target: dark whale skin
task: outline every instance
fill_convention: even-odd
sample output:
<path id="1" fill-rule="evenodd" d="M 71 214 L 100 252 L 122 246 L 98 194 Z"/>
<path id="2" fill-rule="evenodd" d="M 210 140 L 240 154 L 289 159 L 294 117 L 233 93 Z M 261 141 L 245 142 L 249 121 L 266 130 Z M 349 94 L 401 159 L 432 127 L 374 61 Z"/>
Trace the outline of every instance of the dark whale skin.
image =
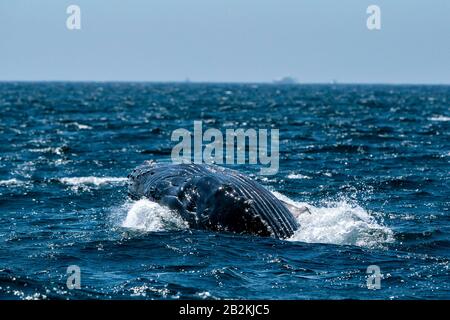
<path id="1" fill-rule="evenodd" d="M 285 205 L 263 186 L 237 171 L 213 165 L 199 164 L 167 164 L 147 163 L 135 169 L 129 176 L 129 186 L 128 191 L 131 198 L 135 199 L 146 198 L 178 212 L 191 228 L 231 232 L 243 234 L 252 234 L 260 236 L 270 236 L 278 238 L 289 238 L 299 226 L 295 218 Z"/>

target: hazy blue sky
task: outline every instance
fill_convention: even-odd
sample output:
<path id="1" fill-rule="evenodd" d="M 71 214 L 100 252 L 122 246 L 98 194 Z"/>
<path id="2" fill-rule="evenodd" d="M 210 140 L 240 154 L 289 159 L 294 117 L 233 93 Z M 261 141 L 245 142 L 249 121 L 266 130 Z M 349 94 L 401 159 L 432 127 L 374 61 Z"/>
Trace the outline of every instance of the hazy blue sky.
<path id="1" fill-rule="evenodd" d="M 124 80 L 147 81 L 182 81 L 188 77 L 193 81 L 233 81 L 254 82 L 269 81 L 287 75 L 295 76 L 300 82 L 330 82 L 333 78 L 341 82 L 400 83 L 450 83 L 450 0 L 444 0 L 245 0 L 54 0 L 27 1 L 23 0 L 0 0 L 0 80 Z M 82 30 L 70 32 L 66 27 L 66 7 L 74 3 L 81 7 Z M 366 7 L 374 3 L 381 7 L 382 27 L 381 31 L 369 31 L 366 26 Z"/>

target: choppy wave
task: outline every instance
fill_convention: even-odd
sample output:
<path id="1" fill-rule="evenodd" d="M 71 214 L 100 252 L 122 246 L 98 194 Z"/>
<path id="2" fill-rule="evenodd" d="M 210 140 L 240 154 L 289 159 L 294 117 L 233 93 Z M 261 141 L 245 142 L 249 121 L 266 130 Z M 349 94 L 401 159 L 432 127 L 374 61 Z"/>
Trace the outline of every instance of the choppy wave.
<path id="1" fill-rule="evenodd" d="M 76 122 L 71 122 L 73 123 L 69 123 L 65 126 L 73 126 L 77 128 L 79 130 L 91 130 L 92 128 L 91 126 L 83 124 Z"/>
<path id="2" fill-rule="evenodd" d="M 25 181 L 20 180 L 13 178 L 12 179 L 2 180 L 0 180 L 0 186 L 7 186 L 22 185 L 26 183 Z"/>
<path id="3" fill-rule="evenodd" d="M 52 153 L 58 155 L 63 155 L 66 148 L 64 147 L 47 147 L 43 148 L 33 148 L 29 150 L 30 152 L 47 153 Z"/>
<path id="4" fill-rule="evenodd" d="M 428 118 L 430 121 L 450 121 L 450 116 L 438 115 L 439 116 L 435 116 Z"/>
<path id="5" fill-rule="evenodd" d="M 448 176 L 450 153 L 446 128 L 450 114 L 445 108 L 450 98 L 450 86 L 368 86 L 364 85 L 314 86 L 264 86 L 220 84 L 80 83 L 0 83 L 0 134 L 4 142 L 0 147 L 0 253 L 0 299 L 200 299 L 450 299 L 449 252 Z M 212 232 L 179 231 L 183 226 L 175 214 L 150 203 L 127 201 L 124 175 L 146 160 L 170 162 L 170 134 L 177 127 L 192 129 L 193 120 L 203 120 L 206 128 L 281 128 L 280 172 L 272 176 L 257 176 L 260 167 L 246 163 L 231 166 L 295 200 L 305 201 L 312 214 L 299 217 L 301 228 L 289 241 Z M 378 264 L 383 275 L 381 290 L 366 290 L 366 269 L 369 264 Z M 66 266 L 73 264 L 82 267 L 82 290 L 67 290 Z M 382 213 L 368 210 L 381 207 Z"/>
<path id="6" fill-rule="evenodd" d="M 120 185 L 126 183 L 127 178 L 121 177 L 103 177 L 88 176 L 84 177 L 65 177 L 57 179 L 56 180 L 63 184 L 65 184 L 73 187 L 88 186 L 100 186 L 113 184 L 116 185 Z M 30 183 L 32 181 L 27 181 L 21 180 L 14 178 L 10 178 L 12 179 L 0 180 L 0 186 L 20 186 L 25 185 Z"/>
<path id="7" fill-rule="evenodd" d="M 293 173 L 291 173 L 286 177 L 289 179 L 311 179 L 311 177 L 305 175 Z"/>
<path id="8" fill-rule="evenodd" d="M 60 178 L 59 180 L 61 183 L 73 186 L 87 185 L 91 185 L 98 186 L 108 184 L 122 184 L 126 182 L 128 178 L 120 177 L 102 177 L 88 176 L 86 177 L 68 177 Z"/>

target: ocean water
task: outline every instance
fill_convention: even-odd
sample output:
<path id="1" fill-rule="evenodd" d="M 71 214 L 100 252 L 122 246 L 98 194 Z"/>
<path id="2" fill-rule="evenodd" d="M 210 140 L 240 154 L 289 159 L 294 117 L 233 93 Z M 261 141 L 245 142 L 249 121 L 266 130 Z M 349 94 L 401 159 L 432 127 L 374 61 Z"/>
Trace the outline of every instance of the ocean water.
<path id="1" fill-rule="evenodd" d="M 246 299 L 450 299 L 450 187 L 450 86 L 444 86 L 199 84 L 104 83 L 0 83 L 0 299 Z M 170 141 L 171 132 L 179 127 L 193 131 L 193 120 L 202 120 L 205 128 L 276 128 L 280 130 L 280 169 L 277 175 L 262 177 L 256 165 L 237 165 L 232 167 L 250 175 L 286 201 L 309 207 L 311 214 L 299 216 L 300 229 L 288 240 L 190 230 L 175 213 L 147 200 L 131 201 L 127 195 L 127 174 L 145 160 L 170 161 L 171 150 L 175 143 Z M 366 269 L 371 265 L 379 266 L 381 273 L 380 290 L 368 290 Z M 81 289 L 67 289 L 67 268 L 71 265 L 80 266 Z"/>

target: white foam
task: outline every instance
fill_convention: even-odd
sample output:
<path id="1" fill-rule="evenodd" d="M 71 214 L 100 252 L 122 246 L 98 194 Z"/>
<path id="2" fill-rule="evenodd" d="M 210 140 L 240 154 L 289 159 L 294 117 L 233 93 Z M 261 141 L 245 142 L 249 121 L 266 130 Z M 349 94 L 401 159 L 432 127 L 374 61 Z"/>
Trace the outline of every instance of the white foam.
<path id="1" fill-rule="evenodd" d="M 25 184 L 25 181 L 18 180 L 14 178 L 12 179 L 4 180 L 0 180 L 0 186 L 6 186 L 17 185 L 21 185 Z"/>
<path id="2" fill-rule="evenodd" d="M 428 118 L 428 120 L 433 121 L 450 121 L 450 116 L 438 115 L 439 116 L 435 116 Z"/>
<path id="3" fill-rule="evenodd" d="M 305 175 L 292 173 L 287 176 L 288 179 L 311 179 L 311 177 Z"/>
<path id="4" fill-rule="evenodd" d="M 71 125 L 75 126 L 78 130 L 91 130 L 92 128 L 91 126 L 83 124 L 81 124 L 77 122 L 71 122 L 73 123 L 69 123 L 65 126 Z"/>
<path id="5" fill-rule="evenodd" d="M 380 247 L 387 243 L 393 242 L 394 239 L 392 230 L 378 222 L 376 218 L 370 213 L 359 205 L 351 203 L 346 200 L 326 202 L 323 207 L 318 207 L 305 203 L 294 201 L 283 195 L 277 192 L 273 192 L 275 196 L 291 205 L 302 207 L 306 206 L 312 214 L 304 213 L 297 217 L 300 227 L 289 240 L 313 243 L 323 243 L 343 245 L 352 245 L 364 247 Z"/>
<path id="6" fill-rule="evenodd" d="M 140 200 L 126 204 L 125 207 L 127 214 L 121 225 L 122 227 L 127 228 L 149 232 L 186 229 L 188 226 L 186 222 L 179 216 L 179 214 L 169 209 L 147 199 L 142 199 Z"/>
<path id="7" fill-rule="evenodd" d="M 53 153 L 58 155 L 62 155 L 64 152 L 62 147 L 55 147 L 57 148 L 52 147 L 49 147 L 45 148 L 38 148 L 28 150 L 31 152 L 50 153 Z"/>
<path id="8" fill-rule="evenodd" d="M 58 180 L 62 183 L 73 186 L 88 185 L 93 185 L 98 186 L 108 184 L 120 184 L 124 183 L 129 179 L 122 177 L 102 177 L 88 176 L 86 177 L 67 177 L 61 178 Z"/>

